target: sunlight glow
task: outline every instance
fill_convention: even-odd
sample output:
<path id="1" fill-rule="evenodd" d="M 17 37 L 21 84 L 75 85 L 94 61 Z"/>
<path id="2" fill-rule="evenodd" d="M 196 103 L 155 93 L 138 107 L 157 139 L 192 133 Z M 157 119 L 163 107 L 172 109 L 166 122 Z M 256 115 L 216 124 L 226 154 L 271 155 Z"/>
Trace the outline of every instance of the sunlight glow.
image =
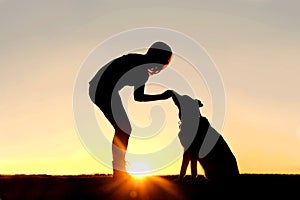
<path id="1" fill-rule="evenodd" d="M 128 167 L 127 168 L 128 173 L 132 175 L 134 177 L 138 178 L 142 178 L 146 176 L 151 174 L 151 168 L 148 163 L 147 163 L 143 161 L 136 161 L 131 163 L 130 163 Z"/>

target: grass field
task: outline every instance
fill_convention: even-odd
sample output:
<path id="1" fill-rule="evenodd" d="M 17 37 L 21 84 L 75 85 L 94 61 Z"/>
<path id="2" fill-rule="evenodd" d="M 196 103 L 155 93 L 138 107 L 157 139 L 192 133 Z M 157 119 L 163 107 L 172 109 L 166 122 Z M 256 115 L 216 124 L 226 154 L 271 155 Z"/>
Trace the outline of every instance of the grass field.
<path id="1" fill-rule="evenodd" d="M 98 174 L 94 175 L 64 176 L 36 175 L 0 175 L 0 200 L 9 200 L 14 199 L 27 200 L 40 199 L 38 200 L 81 199 L 110 199 L 114 200 L 123 199 L 133 199 L 137 200 L 144 199 L 167 199 L 180 200 L 193 199 L 230 198 L 235 197 L 235 199 L 270 199 L 274 198 L 293 199 L 299 199 L 300 181 L 300 175 L 263 174 L 241 174 L 237 182 L 233 183 L 229 180 L 225 183 L 221 184 L 215 184 L 204 181 L 200 177 L 197 182 L 193 184 L 189 182 L 182 183 L 176 182 L 177 175 L 159 176 L 152 176 L 141 178 L 132 178 L 128 180 L 120 181 L 114 181 L 110 175 L 105 175 Z"/>

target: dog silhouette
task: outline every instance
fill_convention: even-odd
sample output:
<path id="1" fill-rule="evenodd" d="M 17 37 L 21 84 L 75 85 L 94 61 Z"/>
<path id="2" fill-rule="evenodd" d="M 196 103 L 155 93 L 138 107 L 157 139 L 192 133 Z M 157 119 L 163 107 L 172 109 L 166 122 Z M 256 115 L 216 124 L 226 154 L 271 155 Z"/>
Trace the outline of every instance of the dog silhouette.
<path id="1" fill-rule="evenodd" d="M 172 98 L 175 104 L 179 108 L 180 130 L 178 136 L 184 151 L 181 168 L 180 171 L 179 180 L 182 181 L 186 174 L 187 167 L 188 167 L 190 161 L 191 167 L 191 175 L 192 181 L 195 181 L 197 176 L 197 160 L 204 170 L 204 178 L 210 181 L 220 181 L 234 179 L 239 175 L 239 171 L 236 159 L 230 148 L 222 136 L 212 127 L 207 118 L 201 115 L 199 108 L 203 106 L 202 102 L 198 99 L 194 99 L 187 95 L 180 95 L 173 91 L 174 94 Z"/>

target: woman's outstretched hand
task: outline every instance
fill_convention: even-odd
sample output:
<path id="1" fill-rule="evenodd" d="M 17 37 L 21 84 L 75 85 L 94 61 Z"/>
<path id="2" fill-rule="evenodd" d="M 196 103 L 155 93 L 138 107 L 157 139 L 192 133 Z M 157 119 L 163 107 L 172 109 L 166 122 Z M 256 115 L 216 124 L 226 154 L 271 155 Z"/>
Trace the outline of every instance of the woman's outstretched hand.
<path id="1" fill-rule="evenodd" d="M 166 99 L 170 98 L 171 97 L 175 96 L 175 94 L 173 90 L 166 90 L 166 91 L 162 93 L 162 96 Z"/>

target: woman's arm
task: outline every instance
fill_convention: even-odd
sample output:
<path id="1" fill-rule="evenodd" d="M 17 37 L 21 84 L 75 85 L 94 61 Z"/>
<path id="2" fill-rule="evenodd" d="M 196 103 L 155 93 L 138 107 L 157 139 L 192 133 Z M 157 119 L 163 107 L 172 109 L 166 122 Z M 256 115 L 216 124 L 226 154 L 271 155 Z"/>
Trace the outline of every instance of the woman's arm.
<path id="1" fill-rule="evenodd" d="M 169 98 L 172 97 L 173 93 L 171 90 L 167 90 L 164 92 L 160 94 L 156 94 L 152 95 L 150 94 L 146 94 L 144 93 L 145 89 L 145 85 L 143 85 L 137 88 L 134 88 L 134 99 L 137 101 L 143 102 L 148 101 L 164 100 Z"/>

